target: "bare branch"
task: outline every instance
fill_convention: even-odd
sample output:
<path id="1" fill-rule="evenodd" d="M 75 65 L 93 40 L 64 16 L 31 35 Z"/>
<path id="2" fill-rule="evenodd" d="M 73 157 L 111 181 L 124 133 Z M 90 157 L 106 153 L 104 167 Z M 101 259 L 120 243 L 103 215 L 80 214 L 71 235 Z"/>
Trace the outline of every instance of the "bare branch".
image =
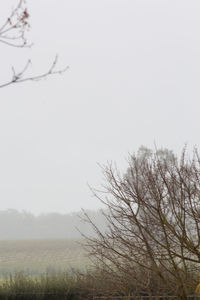
<path id="1" fill-rule="evenodd" d="M 0 85 L 0 88 L 3 88 L 12 84 L 20 83 L 28 81 L 38 81 L 47 77 L 50 76 L 57 74 L 63 74 L 69 68 L 68 66 L 63 69 L 56 70 L 57 65 L 58 61 L 58 56 L 56 56 L 52 64 L 49 69 L 45 72 L 39 75 L 32 76 L 28 77 L 24 77 L 26 74 L 26 72 L 31 64 L 31 60 L 28 60 L 24 67 L 21 71 L 16 73 L 16 72 L 13 66 L 12 69 L 13 75 L 10 81 Z"/>
<path id="2" fill-rule="evenodd" d="M 30 25 L 28 21 L 29 19 L 29 14 L 26 5 L 26 1 L 24 0 L 20 0 L 18 4 L 11 12 L 9 16 L 8 16 L 3 24 L 0 29 L 0 43 L 3 43 L 9 46 L 15 47 L 19 47 L 23 48 L 25 47 L 29 47 L 32 45 L 28 45 L 27 42 L 26 34 L 30 28 Z"/>
<path id="3" fill-rule="evenodd" d="M 26 35 L 30 28 L 29 19 L 29 13 L 26 4 L 26 0 L 19 0 L 18 5 L 12 10 L 10 14 L 0 28 L 0 43 L 4 44 L 4 45 L 13 47 L 22 48 L 30 47 L 33 45 L 28 43 Z M 50 67 L 47 71 L 43 73 L 38 75 L 28 76 L 26 78 L 27 71 L 31 64 L 30 58 L 26 63 L 24 67 L 18 72 L 12 66 L 12 76 L 10 80 L 6 83 L 0 84 L 0 88 L 6 87 L 12 84 L 25 82 L 28 81 L 38 81 L 52 75 L 58 74 L 62 74 L 69 68 L 68 66 L 62 69 L 57 69 L 58 57 L 57 54 L 54 60 Z"/>
<path id="4" fill-rule="evenodd" d="M 132 276 L 136 286 L 141 286 L 141 274 L 148 274 L 148 280 L 144 282 L 143 289 L 147 291 L 150 283 L 156 285 L 155 279 L 159 284 L 159 288 L 168 291 L 172 288 L 180 296 L 184 298 L 191 289 L 193 270 L 197 271 L 200 267 L 200 252 L 199 248 L 200 242 L 200 162 L 198 153 L 195 149 L 193 159 L 188 158 L 184 149 L 180 160 L 171 151 L 156 149 L 155 153 L 143 150 L 136 155 L 130 156 L 128 170 L 124 176 L 120 176 L 119 172 L 113 164 L 109 164 L 103 168 L 106 182 L 103 193 L 93 192 L 106 207 L 106 218 L 109 225 L 106 233 L 100 231 L 94 223 L 88 217 L 87 220 L 92 226 L 98 237 L 94 238 L 86 238 L 86 242 L 89 248 L 91 256 L 113 277 L 117 272 L 121 274 L 122 280 Z"/>

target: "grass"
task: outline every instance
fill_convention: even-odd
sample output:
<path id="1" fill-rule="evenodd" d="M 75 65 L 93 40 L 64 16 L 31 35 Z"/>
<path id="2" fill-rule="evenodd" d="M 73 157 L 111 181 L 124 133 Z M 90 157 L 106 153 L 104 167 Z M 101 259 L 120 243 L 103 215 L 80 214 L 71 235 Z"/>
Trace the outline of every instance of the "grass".
<path id="1" fill-rule="evenodd" d="M 77 280 L 78 279 L 67 273 L 56 273 L 41 275 L 36 278 L 34 278 L 22 273 L 18 273 L 14 276 L 10 275 L 8 279 L 1 280 L 0 287 L 0 299 L 9 299 L 7 300 L 16 299 L 66 299 L 70 300 L 79 299 L 79 295 L 81 294 Z"/>
<path id="2" fill-rule="evenodd" d="M 36 276 L 45 272 L 50 272 L 54 270 L 59 271 L 68 271 L 73 268 L 74 269 L 85 269 L 89 265 L 89 261 L 84 250 L 80 244 L 78 240 L 25 240 L 23 241 L 0 241 L 0 276 L 1 278 L 6 276 L 10 273 L 14 274 L 22 271 L 33 276 Z"/>
<path id="3" fill-rule="evenodd" d="M 21 241 L 17 241 L 0 241 L 0 300 L 26 299 L 27 300 L 31 299 L 44 300 L 44 299 L 75 300 L 92 299 L 94 295 L 98 296 L 111 294 L 126 295 L 135 291 L 133 279 L 125 285 L 121 278 L 105 278 L 105 274 L 103 270 L 96 270 L 91 266 L 84 249 L 80 244 L 81 240 L 27 240 Z M 156 277 L 154 282 L 152 278 L 152 288 L 157 287 Z M 72 269 L 79 269 L 81 272 L 72 272 Z M 192 293 L 195 288 L 195 282 L 191 289 Z M 82 272 L 84 270 L 88 272 Z M 165 292 L 168 293 L 167 289 Z"/>

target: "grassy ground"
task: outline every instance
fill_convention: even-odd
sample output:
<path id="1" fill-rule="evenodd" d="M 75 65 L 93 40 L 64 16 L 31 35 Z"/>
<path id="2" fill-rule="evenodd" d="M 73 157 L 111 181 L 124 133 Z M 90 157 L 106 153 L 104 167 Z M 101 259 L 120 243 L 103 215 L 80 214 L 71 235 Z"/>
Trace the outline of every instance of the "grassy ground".
<path id="1" fill-rule="evenodd" d="M 31 275 L 37 275 L 47 271 L 56 270 L 64 271 L 69 270 L 72 268 L 78 269 L 76 268 L 82 269 L 86 268 L 89 263 L 86 253 L 80 244 L 79 245 L 80 241 L 76 240 L 29 240 L 25 241 L 0 241 L 0 277 L 7 275 L 9 273 L 13 273 L 21 271 L 25 271 Z"/>
<path id="2" fill-rule="evenodd" d="M 27 300 L 31 299 L 44 300 L 50 299 L 61 300 L 79 300 L 86 299 L 87 292 L 82 289 L 78 280 L 73 276 L 66 273 L 52 274 L 47 274 L 41 275 L 35 278 L 21 273 L 15 275 L 0 281 L 0 300 L 12 300 L 16 299 L 21 300 Z"/>

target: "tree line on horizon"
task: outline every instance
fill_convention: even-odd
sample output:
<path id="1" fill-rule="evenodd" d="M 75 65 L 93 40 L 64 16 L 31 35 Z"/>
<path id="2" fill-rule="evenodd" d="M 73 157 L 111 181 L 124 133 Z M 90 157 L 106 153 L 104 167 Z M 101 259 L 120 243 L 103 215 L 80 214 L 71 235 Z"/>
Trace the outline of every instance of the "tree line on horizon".
<path id="1" fill-rule="evenodd" d="M 0 232 L 0 240 L 4 240 L 45 239 L 78 239 L 82 238 L 82 234 L 85 235 L 94 236 L 94 232 L 90 225 L 83 221 L 83 217 L 84 213 L 82 212 L 64 214 L 56 213 L 51 213 L 43 214 L 36 216 L 29 212 L 24 211 L 20 212 L 15 209 L 7 209 L 9 210 L 0 211 L 0 228 L 3 228 Z M 106 227 L 105 222 L 105 218 L 102 214 L 100 210 L 94 211 L 89 211 L 88 209 L 87 213 L 96 224 L 104 231 Z"/>

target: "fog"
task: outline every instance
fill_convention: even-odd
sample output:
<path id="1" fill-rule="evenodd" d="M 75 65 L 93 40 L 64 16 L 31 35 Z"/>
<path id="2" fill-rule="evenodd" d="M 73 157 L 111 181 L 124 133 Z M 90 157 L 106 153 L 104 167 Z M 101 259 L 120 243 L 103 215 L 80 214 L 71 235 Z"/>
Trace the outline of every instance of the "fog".
<path id="1" fill-rule="evenodd" d="M 5 211 L 0 211 L 0 227 L 4 229 L 0 233 L 0 241 L 9 240 L 26 240 L 35 239 L 33 240 L 42 239 L 74 239 L 79 240 L 86 236 L 94 237 L 95 233 L 91 226 L 86 220 L 85 214 L 82 212 L 67 214 L 51 213 L 47 214 L 43 214 L 36 216 L 32 214 L 25 211 L 21 212 L 13 209 L 10 209 Z M 99 228 L 104 233 L 106 229 L 106 219 L 100 211 L 85 211 L 87 215 Z"/>
<path id="2" fill-rule="evenodd" d="M 57 53 L 59 54 L 59 68 L 69 65 L 69 70 L 61 76 L 55 76 L 39 82 L 29 82 L 0 89 L 0 188 L 1 210 L 5 211 L 11 208 L 36 214 L 53 212 L 64 213 L 79 211 L 82 207 L 86 209 L 98 209 L 102 205 L 93 196 L 87 184 L 99 188 L 102 182 L 102 175 L 98 163 L 103 164 L 111 160 L 116 161 L 121 170 L 126 170 L 126 156 L 144 145 L 153 149 L 154 145 L 171 149 L 177 154 L 187 142 L 190 150 L 194 144 L 199 146 L 200 74 L 200 37 L 199 33 L 200 23 L 200 2 L 196 0 L 80 0 L 54 0 L 32 1 L 28 0 L 27 4 L 30 15 L 30 25 L 29 40 L 35 44 L 29 49 L 10 48 L 6 45 L 0 44 L 1 49 L 0 62 L 0 82 L 5 83 L 10 77 L 12 65 L 20 69 L 29 57 L 33 60 L 30 72 L 37 74 L 44 71 L 49 67 Z M 0 22 L 4 20 L 11 8 L 17 1 L 0 1 Z"/>

